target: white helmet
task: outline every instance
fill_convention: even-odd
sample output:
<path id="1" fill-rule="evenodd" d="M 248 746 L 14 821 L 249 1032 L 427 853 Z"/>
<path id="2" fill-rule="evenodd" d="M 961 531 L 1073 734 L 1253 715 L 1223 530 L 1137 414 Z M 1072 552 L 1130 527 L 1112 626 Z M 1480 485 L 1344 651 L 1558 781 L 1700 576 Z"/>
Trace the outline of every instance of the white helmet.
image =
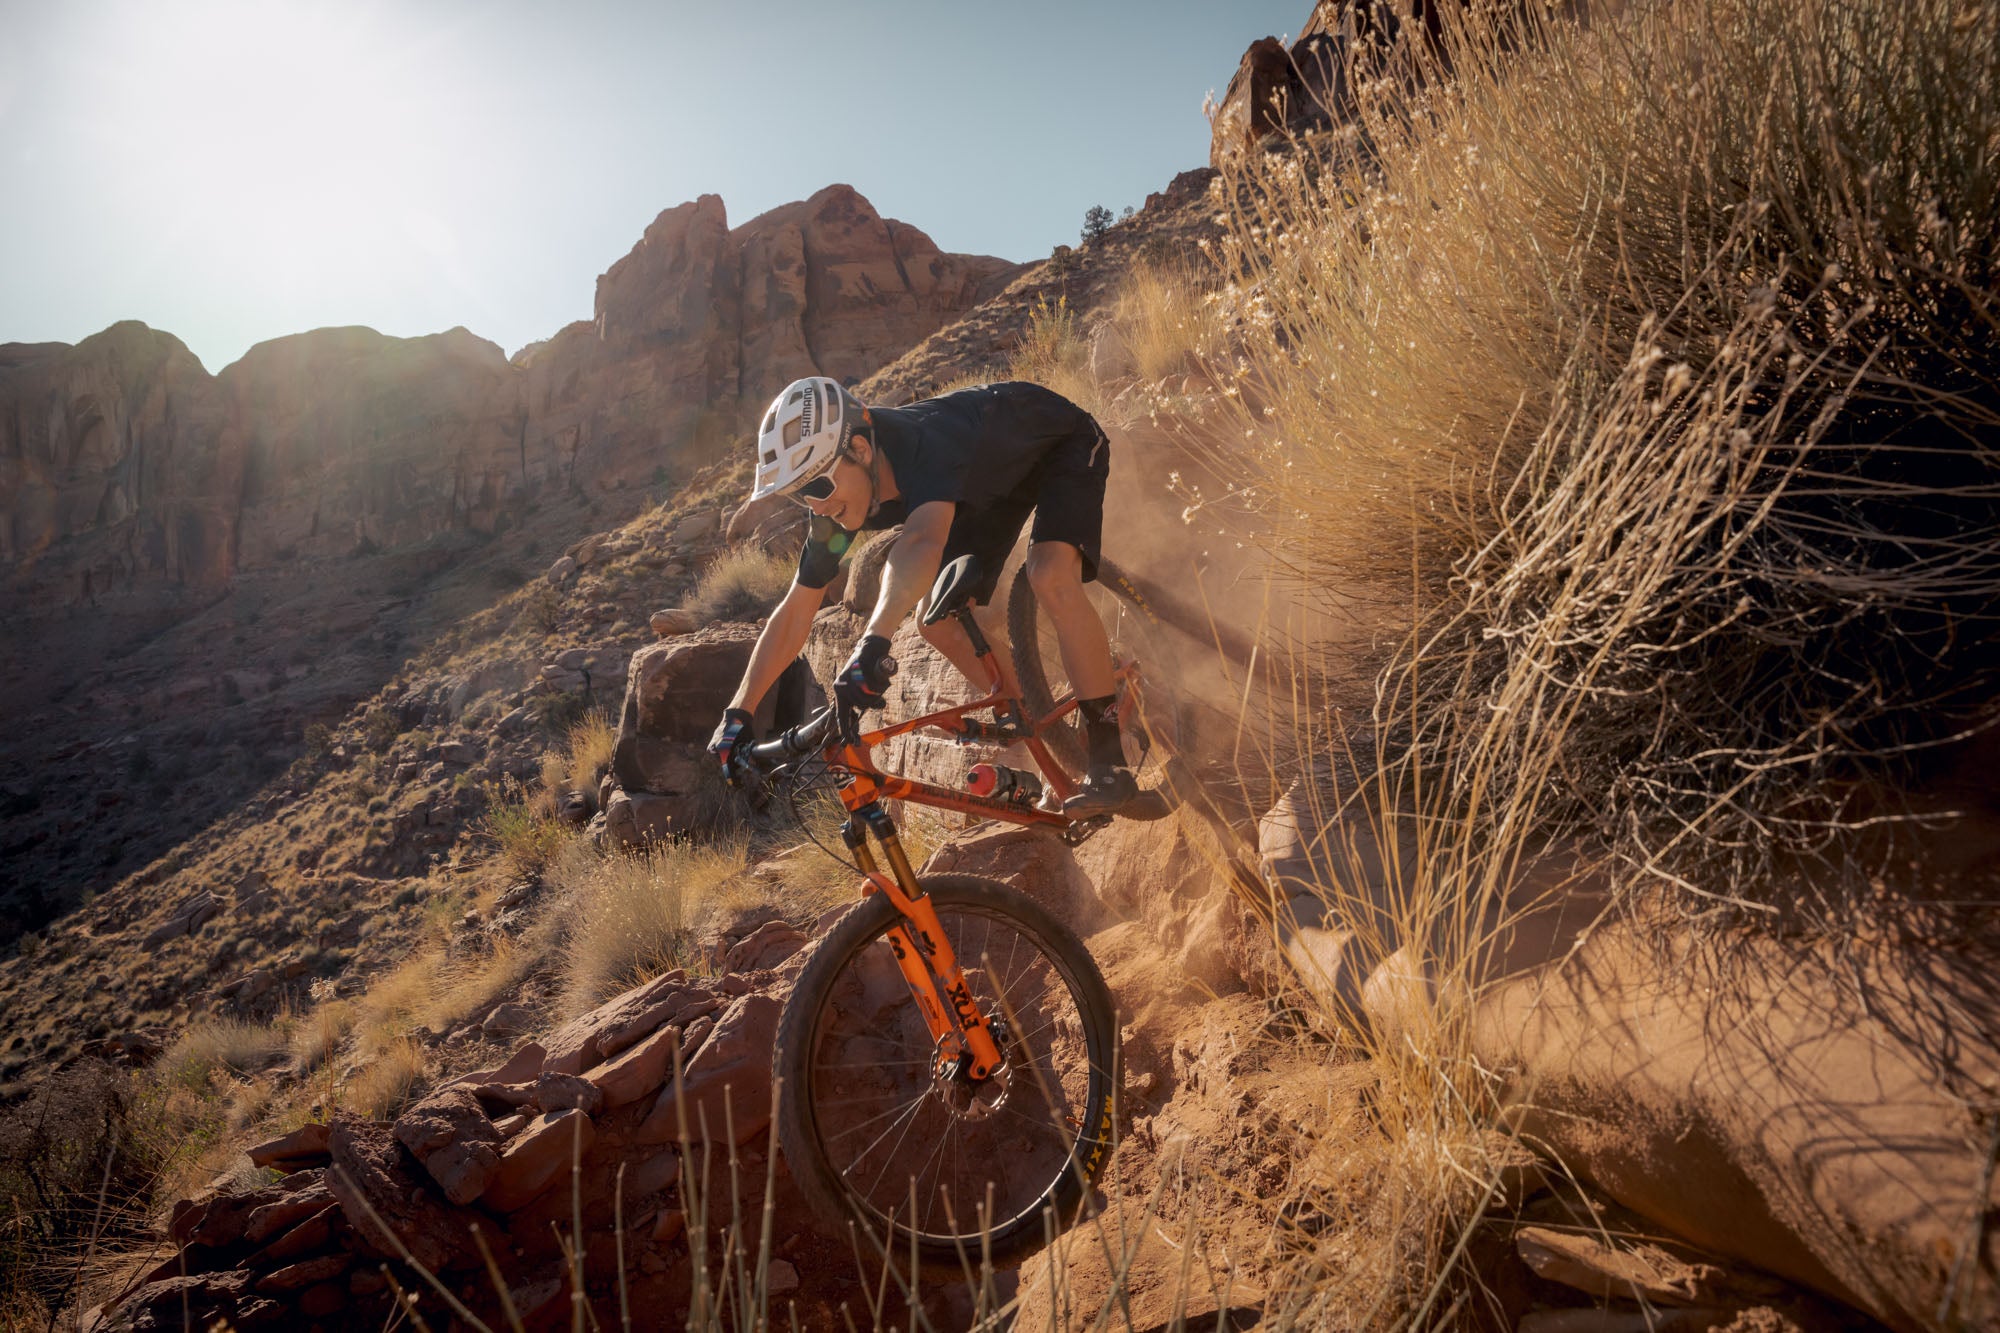
<path id="1" fill-rule="evenodd" d="M 831 469 L 837 456 L 866 418 L 866 407 L 831 377 L 815 376 L 792 381 L 773 401 L 763 419 L 759 434 L 752 500 L 794 490 Z"/>

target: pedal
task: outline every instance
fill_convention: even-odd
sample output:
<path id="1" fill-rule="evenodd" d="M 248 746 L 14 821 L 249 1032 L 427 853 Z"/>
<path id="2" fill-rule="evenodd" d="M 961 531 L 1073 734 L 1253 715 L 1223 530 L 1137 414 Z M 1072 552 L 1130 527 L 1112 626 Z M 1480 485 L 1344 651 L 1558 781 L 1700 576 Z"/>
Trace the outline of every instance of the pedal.
<path id="1" fill-rule="evenodd" d="M 1072 823 L 1059 834 L 1061 840 L 1070 847 L 1078 846 L 1100 829 L 1108 827 L 1114 817 L 1112 814 L 1102 814 Z"/>

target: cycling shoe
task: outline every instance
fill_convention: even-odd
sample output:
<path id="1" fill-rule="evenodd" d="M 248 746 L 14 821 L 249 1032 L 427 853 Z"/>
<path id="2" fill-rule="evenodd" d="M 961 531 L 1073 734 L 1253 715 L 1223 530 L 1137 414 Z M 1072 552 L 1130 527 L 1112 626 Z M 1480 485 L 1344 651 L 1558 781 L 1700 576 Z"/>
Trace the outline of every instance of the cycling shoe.
<path id="1" fill-rule="evenodd" d="M 1065 817 L 1076 820 L 1117 813 L 1139 795 L 1136 779 L 1127 767 L 1092 767 L 1077 793 L 1064 802 L 1062 811 Z"/>

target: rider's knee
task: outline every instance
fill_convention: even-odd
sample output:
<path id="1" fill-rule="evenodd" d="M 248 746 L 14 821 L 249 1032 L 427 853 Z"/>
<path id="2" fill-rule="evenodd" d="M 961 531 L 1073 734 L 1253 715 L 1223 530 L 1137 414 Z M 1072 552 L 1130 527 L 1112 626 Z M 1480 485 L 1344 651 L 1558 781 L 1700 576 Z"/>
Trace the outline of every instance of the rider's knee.
<path id="1" fill-rule="evenodd" d="M 1081 554 L 1075 546 L 1065 542 L 1044 542 L 1031 545 L 1027 559 L 1028 579 L 1037 596 L 1044 599 L 1059 595 L 1065 589 L 1080 587 L 1082 572 Z"/>

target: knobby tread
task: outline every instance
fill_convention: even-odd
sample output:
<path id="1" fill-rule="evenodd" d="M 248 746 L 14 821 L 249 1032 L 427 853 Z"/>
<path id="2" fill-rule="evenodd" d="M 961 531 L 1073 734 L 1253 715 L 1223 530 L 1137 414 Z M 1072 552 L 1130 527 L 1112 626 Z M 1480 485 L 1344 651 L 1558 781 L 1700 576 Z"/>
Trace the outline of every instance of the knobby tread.
<path id="1" fill-rule="evenodd" d="M 1015 1262 L 1072 1223 L 1109 1152 L 1113 1080 L 1117 1062 L 1118 1028 L 1113 1001 L 1093 958 L 1074 933 L 1034 900 L 1002 883 L 968 874 L 920 877 L 918 883 L 941 911 L 960 905 L 976 905 L 1010 919 L 1034 937 L 1072 989 L 1091 1059 L 1085 1108 L 1071 1169 L 1061 1172 L 1036 1204 L 992 1233 L 987 1241 L 974 1234 L 956 1242 L 918 1236 L 918 1260 L 926 1266 L 959 1274 L 963 1261 L 979 1262 L 983 1243 L 996 1264 Z M 832 926 L 802 970 L 781 1015 L 773 1057 L 773 1076 L 782 1082 L 776 1127 L 778 1143 L 798 1187 L 813 1210 L 843 1233 L 851 1220 L 866 1234 L 879 1233 L 879 1221 L 856 1207 L 821 1150 L 813 1121 L 810 1070 L 815 1043 L 815 1027 L 829 991 L 851 958 L 901 918 L 886 895 L 877 893 L 857 904 Z M 894 1236 L 874 1235 L 877 1242 L 902 1255 L 910 1251 L 910 1234 L 899 1226 Z"/>

